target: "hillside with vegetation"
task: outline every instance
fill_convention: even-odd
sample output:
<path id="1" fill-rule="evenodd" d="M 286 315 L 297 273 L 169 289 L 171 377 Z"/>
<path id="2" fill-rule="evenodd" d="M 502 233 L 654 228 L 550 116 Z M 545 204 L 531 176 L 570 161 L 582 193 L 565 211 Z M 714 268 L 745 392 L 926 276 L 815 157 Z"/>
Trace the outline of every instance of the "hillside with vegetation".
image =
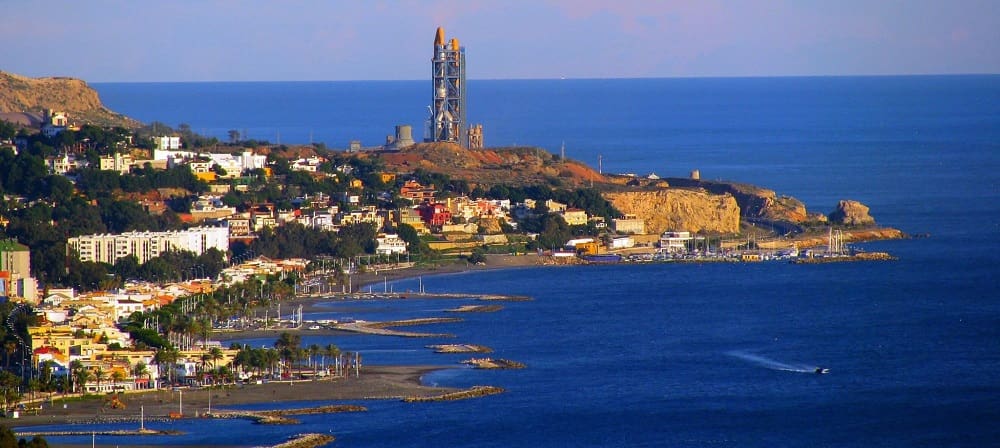
<path id="1" fill-rule="evenodd" d="M 42 110 L 47 109 L 67 112 L 73 121 L 109 127 L 117 126 L 129 128 L 140 126 L 140 122 L 110 110 L 103 105 L 97 92 L 83 81 L 78 79 L 65 77 L 54 77 L 32 78 L 0 71 L 0 111 L 8 121 L 23 120 L 31 120 L 41 116 Z"/>

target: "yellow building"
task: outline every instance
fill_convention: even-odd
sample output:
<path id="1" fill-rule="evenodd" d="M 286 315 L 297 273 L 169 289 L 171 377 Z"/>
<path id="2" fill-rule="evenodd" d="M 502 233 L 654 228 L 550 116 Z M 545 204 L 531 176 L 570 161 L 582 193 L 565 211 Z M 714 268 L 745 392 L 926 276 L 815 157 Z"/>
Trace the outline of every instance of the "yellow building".
<path id="1" fill-rule="evenodd" d="M 567 225 L 573 226 L 582 225 L 586 225 L 588 221 L 588 216 L 584 210 L 575 208 L 570 208 L 562 212 L 562 216 Z"/>
<path id="2" fill-rule="evenodd" d="M 197 179 L 207 182 L 213 182 L 217 180 L 217 174 L 213 171 L 209 171 L 207 172 L 200 172 L 194 173 Z"/>
<path id="3" fill-rule="evenodd" d="M 578 254 L 585 255 L 597 255 L 599 251 L 599 243 L 592 241 L 590 242 L 580 243 L 575 245 L 576 250 Z"/>

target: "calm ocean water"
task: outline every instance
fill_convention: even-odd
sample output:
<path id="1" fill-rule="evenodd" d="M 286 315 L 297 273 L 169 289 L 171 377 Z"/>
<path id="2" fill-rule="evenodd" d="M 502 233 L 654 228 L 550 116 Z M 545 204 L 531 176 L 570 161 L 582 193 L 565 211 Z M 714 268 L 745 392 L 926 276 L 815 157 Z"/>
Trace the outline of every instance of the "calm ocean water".
<path id="1" fill-rule="evenodd" d="M 742 446 L 989 446 L 1000 440 L 1000 268 L 1000 76 L 936 77 L 503 81 L 470 81 L 470 119 L 486 124 L 487 144 L 535 144 L 556 152 L 564 140 L 568 156 L 594 164 L 602 154 L 606 171 L 680 176 L 697 167 L 704 177 L 752 182 L 804 200 L 810 208 L 827 213 L 841 197 L 862 200 L 880 222 L 931 238 L 865 244 L 866 249 L 891 251 L 899 262 L 803 266 L 783 264 L 661 265 L 546 268 L 448 275 L 422 279 L 429 291 L 497 292 L 533 295 L 534 301 L 505 304 L 502 312 L 466 315 L 466 321 L 433 328 L 458 335 L 453 341 L 489 345 L 498 356 L 526 362 L 526 370 L 491 372 L 454 368 L 429 375 L 426 382 L 452 386 L 491 384 L 508 388 L 507 394 L 480 400 L 414 405 L 388 401 L 364 403 L 372 410 L 358 415 L 307 416 L 299 426 L 267 427 L 236 421 L 161 424 L 190 432 L 176 439 L 141 439 L 142 444 L 254 445 L 305 431 L 333 432 L 336 446 Z M 419 128 L 428 91 L 424 82 L 336 83 L 96 84 L 107 106 L 147 122 L 189 123 L 194 130 L 224 137 L 228 129 L 247 129 L 250 137 L 288 142 L 323 141 L 335 148 L 354 138 L 377 144 L 399 122 Z M 306 339 L 362 351 L 369 362 L 454 365 L 462 356 L 432 354 L 423 346 L 437 341 L 352 337 Z M 332 305 L 318 318 L 348 314 L 358 318 L 437 316 L 459 302 L 417 301 Z M 828 376 L 809 373 L 817 364 L 831 368 Z M 110 438 L 103 443 L 126 445 L 140 440 Z M 418 287 L 413 280 L 395 283 L 395 290 Z M 89 443 L 89 438 L 57 438 L 61 442 Z"/>

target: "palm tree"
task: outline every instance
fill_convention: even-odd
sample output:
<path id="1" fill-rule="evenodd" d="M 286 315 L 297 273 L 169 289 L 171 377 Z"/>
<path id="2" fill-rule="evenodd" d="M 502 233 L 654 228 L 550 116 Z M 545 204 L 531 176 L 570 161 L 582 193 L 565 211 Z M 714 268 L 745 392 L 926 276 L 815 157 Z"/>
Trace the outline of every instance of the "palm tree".
<path id="1" fill-rule="evenodd" d="M 102 381 L 108 379 L 108 374 L 103 368 L 99 366 L 94 371 L 94 379 L 96 380 L 98 392 L 100 390 L 100 386 Z"/>
<path id="2" fill-rule="evenodd" d="M 180 354 L 178 350 L 173 348 L 162 348 L 157 350 L 154 356 L 154 363 L 161 367 L 166 367 L 167 371 L 168 381 L 171 385 L 173 382 L 173 366 L 179 358 Z"/>
<path id="3" fill-rule="evenodd" d="M 202 337 L 202 348 L 205 348 L 213 330 L 213 323 L 210 317 L 206 316 L 197 321 L 196 329 Z"/>
<path id="4" fill-rule="evenodd" d="M 10 360 L 11 356 L 15 354 L 17 350 L 17 344 L 14 340 L 9 340 L 4 343 L 4 347 L 6 355 L 5 364 L 5 368 L 9 370 Z"/>
<path id="5" fill-rule="evenodd" d="M 298 349 L 301 343 L 301 336 L 292 334 L 284 331 L 279 337 L 279 339 L 274 343 L 274 347 L 280 351 L 281 359 L 287 363 L 294 359 L 297 354 Z"/>
<path id="6" fill-rule="evenodd" d="M 240 349 L 237 353 L 232 362 L 232 367 L 235 372 L 246 372 L 248 367 L 252 369 L 253 368 L 252 355 L 252 351 L 244 349 Z"/>
<path id="7" fill-rule="evenodd" d="M 81 365 L 81 366 L 73 371 L 73 379 L 77 385 L 81 393 L 85 392 L 85 387 L 87 382 L 92 377 L 90 373 L 86 368 Z"/>
<path id="8" fill-rule="evenodd" d="M 123 382 L 127 376 L 126 376 L 125 372 L 119 369 L 117 369 L 112 372 L 111 377 L 114 382 L 115 389 L 119 386 L 119 383 Z"/>
<path id="9" fill-rule="evenodd" d="M 40 379 L 36 378 L 31 378 L 28 382 L 28 388 L 30 395 L 30 399 L 34 401 L 35 392 L 41 391 L 43 387 L 43 383 Z"/>
<path id="10" fill-rule="evenodd" d="M 272 374 L 273 373 L 275 365 L 279 362 L 281 358 L 277 350 L 266 349 L 262 353 L 262 358 L 263 364 L 267 366 Z"/>
<path id="11" fill-rule="evenodd" d="M 217 363 L 220 360 L 225 357 L 220 347 L 214 347 L 209 350 L 208 354 L 214 370 L 215 369 L 218 368 Z"/>
<path id="12" fill-rule="evenodd" d="M 143 376 L 149 376 L 151 372 L 150 371 L 147 366 L 144 362 L 140 361 L 131 368 L 133 377 L 137 379 Z"/>
<path id="13" fill-rule="evenodd" d="M 313 367 L 314 373 L 317 369 L 318 364 L 315 359 L 321 352 L 321 347 L 317 344 L 313 343 L 308 348 L 309 353 L 310 363 Z"/>
<path id="14" fill-rule="evenodd" d="M 340 348 L 333 344 L 328 344 L 323 349 L 325 356 L 330 357 L 332 362 L 334 362 L 340 354 Z"/>

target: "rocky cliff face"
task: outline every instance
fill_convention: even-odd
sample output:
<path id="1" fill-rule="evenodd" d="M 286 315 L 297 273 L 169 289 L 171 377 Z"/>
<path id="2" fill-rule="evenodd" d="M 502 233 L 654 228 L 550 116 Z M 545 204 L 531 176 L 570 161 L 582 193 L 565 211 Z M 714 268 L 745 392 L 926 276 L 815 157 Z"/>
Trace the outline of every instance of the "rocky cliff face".
<path id="1" fill-rule="evenodd" d="M 716 194 L 730 194 L 735 198 L 743 212 L 743 216 L 773 221 L 784 221 L 799 224 L 811 219 L 802 201 L 786 196 L 779 196 L 772 190 L 751 185 L 729 182 L 702 181 L 693 179 L 670 178 L 666 180 L 673 186 L 692 188 L 701 188 Z"/>
<path id="2" fill-rule="evenodd" d="M 674 231 L 688 231 L 695 232 L 702 231 L 718 233 L 735 233 L 739 231 L 740 209 L 735 198 L 729 194 L 716 195 L 701 191 L 680 189 L 661 189 L 663 190 L 610 193 L 603 195 L 618 210 L 627 214 L 634 214 L 645 221 L 647 233 L 656 234 L 669 230 Z"/>
<path id="3" fill-rule="evenodd" d="M 114 113 L 103 106 L 96 91 L 90 87 L 82 80 L 62 77 L 30 78 L 0 71 L 0 112 L 25 113 L 40 113 L 44 108 L 67 112 L 72 121 L 90 123 L 108 126 L 119 126 L 132 127 L 141 124 L 122 115 Z"/>
<path id="4" fill-rule="evenodd" d="M 871 225 L 875 224 L 874 218 L 869 215 L 869 207 L 857 201 L 849 200 L 840 200 L 836 208 L 829 216 L 830 221 L 834 223 L 854 226 Z"/>

